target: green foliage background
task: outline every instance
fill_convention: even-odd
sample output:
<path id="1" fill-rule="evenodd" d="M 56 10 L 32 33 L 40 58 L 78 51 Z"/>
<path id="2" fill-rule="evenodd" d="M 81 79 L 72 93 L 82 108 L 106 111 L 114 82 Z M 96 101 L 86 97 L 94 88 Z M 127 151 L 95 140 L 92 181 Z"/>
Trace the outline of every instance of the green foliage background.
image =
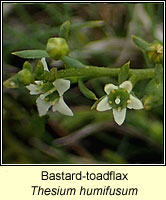
<path id="1" fill-rule="evenodd" d="M 128 110 L 125 122 L 122 126 L 118 126 L 113 120 L 112 111 L 100 112 L 89 110 L 94 101 L 86 99 L 80 92 L 77 85 L 73 84 L 71 88 L 65 95 L 65 100 L 75 113 L 74 117 L 67 117 L 56 112 L 54 113 L 50 111 L 47 115 L 41 118 L 38 115 L 35 103 L 36 97 L 30 96 L 28 91 L 24 88 L 18 89 L 9 89 L 3 88 L 3 163 L 17 164 L 50 164 L 64 163 L 71 164 L 97 163 L 102 164 L 124 164 L 128 163 L 132 164 L 141 163 L 145 164 L 158 163 L 163 163 L 163 106 L 154 106 L 150 111 L 144 110 L 137 111 L 133 110 Z M 87 4 L 63 3 L 40 3 L 36 4 L 30 3 L 3 3 L 3 79 L 5 80 L 21 69 L 25 60 L 10 54 L 12 52 L 25 49 L 44 49 L 48 38 L 58 36 L 59 28 L 62 23 L 66 20 L 70 20 L 71 24 L 69 43 L 71 56 L 86 64 L 97 66 L 114 67 L 119 67 L 129 60 L 131 61 L 131 68 L 144 68 L 153 67 L 148 61 L 146 57 L 132 42 L 131 35 L 134 34 L 141 37 L 150 42 L 156 39 L 162 41 L 163 15 L 163 3 L 146 3 L 142 4 L 124 3 L 91 3 Z M 104 95 L 103 87 L 107 83 L 111 82 L 117 84 L 117 80 L 109 77 L 93 79 L 87 83 L 87 87 L 94 91 L 98 97 Z M 144 94 L 144 89 L 148 81 L 142 81 L 135 85 L 135 92 L 138 97 L 142 98 Z M 48 60 L 50 66 L 56 66 L 59 70 L 64 67 L 61 62 L 55 62 Z M 30 60 L 34 67 L 38 60 Z"/>

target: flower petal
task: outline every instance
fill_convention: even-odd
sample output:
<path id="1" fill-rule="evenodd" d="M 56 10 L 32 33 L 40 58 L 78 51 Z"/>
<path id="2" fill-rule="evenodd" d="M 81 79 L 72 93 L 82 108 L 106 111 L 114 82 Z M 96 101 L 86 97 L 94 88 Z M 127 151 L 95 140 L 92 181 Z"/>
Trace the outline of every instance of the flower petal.
<path id="1" fill-rule="evenodd" d="M 129 81 L 125 81 L 119 85 L 120 88 L 124 88 L 130 93 L 132 89 L 132 87 L 133 87 L 131 82 Z"/>
<path id="2" fill-rule="evenodd" d="M 137 98 L 130 94 L 130 96 L 131 104 L 130 102 L 127 106 L 127 108 L 132 109 L 137 109 L 135 110 L 143 109 L 144 108 L 142 102 Z"/>
<path id="3" fill-rule="evenodd" d="M 36 95 L 41 93 L 41 90 L 38 85 L 34 84 L 31 84 L 25 87 L 30 91 L 31 96 L 32 95 Z"/>
<path id="4" fill-rule="evenodd" d="M 118 89 L 118 87 L 113 84 L 106 84 L 104 88 L 104 90 L 108 96 L 110 94 L 111 90 L 116 89 Z"/>
<path id="5" fill-rule="evenodd" d="M 35 81 L 35 82 L 38 86 L 42 86 L 43 85 L 43 81 Z"/>
<path id="6" fill-rule="evenodd" d="M 65 115 L 72 116 L 73 116 L 73 112 L 71 110 L 64 101 L 62 96 L 57 100 L 59 101 L 56 100 L 53 107 L 52 106 L 53 111 L 57 111 Z"/>
<path id="7" fill-rule="evenodd" d="M 41 61 L 44 67 L 45 72 L 46 71 L 49 71 L 46 61 L 46 59 L 44 58 L 42 58 Z"/>
<path id="8" fill-rule="evenodd" d="M 98 104 L 96 110 L 99 111 L 103 111 L 110 110 L 112 108 L 108 102 L 108 96 L 104 97 Z"/>
<path id="9" fill-rule="evenodd" d="M 124 122 L 126 115 L 126 108 L 124 108 L 120 111 L 116 110 L 118 109 L 113 109 L 113 113 L 114 119 L 118 125 L 122 125 L 123 121 Z"/>
<path id="10" fill-rule="evenodd" d="M 41 116 L 45 115 L 50 107 L 51 106 L 49 102 L 47 102 L 44 100 L 42 100 L 39 96 L 36 101 L 39 114 L 39 116 Z"/>
<path id="11" fill-rule="evenodd" d="M 57 79 L 57 80 L 53 82 L 53 84 L 56 88 L 60 96 L 62 96 L 66 90 L 67 91 L 70 87 L 70 81 L 69 80 L 61 79 Z"/>

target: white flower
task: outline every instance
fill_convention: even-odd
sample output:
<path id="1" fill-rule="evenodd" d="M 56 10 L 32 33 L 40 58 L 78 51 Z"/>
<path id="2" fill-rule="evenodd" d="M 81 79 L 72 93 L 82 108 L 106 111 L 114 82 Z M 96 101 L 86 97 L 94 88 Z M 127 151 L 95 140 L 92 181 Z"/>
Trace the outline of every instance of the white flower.
<path id="1" fill-rule="evenodd" d="M 119 87 L 112 84 L 106 84 L 104 88 L 104 92 L 105 91 L 107 95 L 97 104 L 97 108 L 95 108 L 99 111 L 104 111 L 108 110 L 113 109 L 113 113 L 114 119 L 118 125 L 122 125 L 123 121 L 124 122 L 126 115 L 126 108 L 140 110 L 138 109 L 143 109 L 143 105 L 141 101 L 130 93 L 132 89 L 132 84 L 130 81 L 126 81 L 119 85 Z"/>
<path id="2" fill-rule="evenodd" d="M 55 111 L 57 111 L 65 115 L 72 116 L 73 116 L 73 112 L 71 110 L 64 101 L 63 98 L 63 96 L 64 92 L 68 90 L 70 86 L 70 81 L 63 79 L 57 79 L 57 80 L 53 82 L 54 87 L 47 92 L 43 94 L 42 94 L 38 97 L 36 101 L 38 110 L 39 112 L 39 116 L 41 116 L 45 115 L 50 107 L 52 106 L 52 110 Z M 58 96 L 52 101 L 47 101 L 47 99 L 46 97 L 54 93 L 56 91 L 58 92 Z"/>
<path id="3" fill-rule="evenodd" d="M 35 81 L 35 84 L 31 84 L 25 87 L 29 90 L 30 90 L 30 94 L 32 95 L 36 95 L 42 93 L 42 90 L 41 89 L 43 85 L 43 81 Z"/>
<path id="4" fill-rule="evenodd" d="M 35 84 L 31 84 L 25 87 L 30 91 L 31 96 L 32 95 L 35 95 L 40 94 L 36 101 L 39 114 L 39 116 L 41 116 L 45 115 L 51 106 L 53 111 L 57 111 L 65 115 L 72 116 L 73 116 L 73 112 L 71 110 L 64 101 L 63 96 L 63 95 L 70 87 L 70 82 L 69 80 L 61 79 L 56 79 L 52 84 L 52 86 L 47 92 L 43 93 L 42 88 L 44 85 L 43 81 L 35 81 Z M 49 71 L 44 57 L 41 60 L 43 64 L 44 68 L 44 70 Z M 54 96 L 52 98 L 50 101 L 50 96 Z"/>

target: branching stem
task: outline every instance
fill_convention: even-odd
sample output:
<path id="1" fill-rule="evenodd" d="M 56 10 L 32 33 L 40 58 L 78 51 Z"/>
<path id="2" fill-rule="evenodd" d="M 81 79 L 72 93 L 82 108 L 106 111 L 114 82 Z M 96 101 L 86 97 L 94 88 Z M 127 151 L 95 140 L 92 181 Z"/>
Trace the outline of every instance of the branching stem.
<path id="1" fill-rule="evenodd" d="M 108 76 L 113 77 L 118 76 L 120 69 L 121 68 L 112 68 L 102 67 L 90 66 L 86 66 L 82 68 L 72 68 L 63 70 L 59 70 L 57 73 L 56 78 L 60 78 L 73 77 L 75 76 L 92 78 L 103 77 L 105 76 L 110 77 Z M 129 71 L 129 75 L 130 77 L 134 77 L 134 81 L 138 82 L 137 81 L 146 79 L 153 78 L 155 73 L 153 68 L 149 69 L 130 69 Z M 132 81 L 132 78 L 131 79 Z"/>

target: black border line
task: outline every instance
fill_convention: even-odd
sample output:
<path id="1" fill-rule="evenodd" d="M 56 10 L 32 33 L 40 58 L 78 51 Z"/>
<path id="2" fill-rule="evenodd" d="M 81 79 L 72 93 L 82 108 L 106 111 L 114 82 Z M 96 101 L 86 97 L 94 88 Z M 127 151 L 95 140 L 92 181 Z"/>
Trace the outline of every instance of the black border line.
<path id="1" fill-rule="evenodd" d="M 165 159 L 165 1 L 43 1 L 1 1 L 1 153 L 0 166 L 26 166 L 56 166 L 73 166 L 71 167 L 78 166 L 101 166 L 99 167 L 106 166 L 125 166 L 123 167 L 130 166 L 166 166 Z M 3 78 L 3 52 L 3 7 L 3 3 L 37 3 L 44 3 L 74 3 L 72 4 L 82 3 L 86 4 L 87 3 L 162 3 L 163 5 L 163 45 L 164 49 L 163 52 L 164 58 L 163 56 L 164 61 L 163 64 L 164 68 L 163 73 L 163 80 L 164 84 L 163 91 L 163 102 L 164 102 L 163 106 L 164 110 L 163 123 L 163 163 L 159 164 L 4 164 L 2 163 L 3 159 L 3 124 L 3 98 L 2 100 L 3 92 L 3 82 L 2 84 Z"/>

